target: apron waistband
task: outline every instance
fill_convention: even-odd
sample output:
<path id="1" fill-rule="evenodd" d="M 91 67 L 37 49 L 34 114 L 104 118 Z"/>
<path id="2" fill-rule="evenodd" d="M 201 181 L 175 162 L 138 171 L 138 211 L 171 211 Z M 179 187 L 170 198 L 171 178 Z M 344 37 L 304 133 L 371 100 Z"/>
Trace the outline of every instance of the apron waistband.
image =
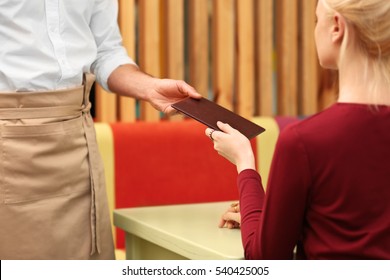
<path id="1" fill-rule="evenodd" d="M 27 118 L 31 119 L 42 118 L 52 118 L 73 116 L 77 116 L 83 113 L 87 113 L 90 111 L 91 105 L 89 102 L 87 105 L 75 106 L 56 106 L 53 111 L 53 107 L 28 108 L 6 108 L 0 109 L 0 119 L 4 120 L 19 119 L 23 119 Z"/>

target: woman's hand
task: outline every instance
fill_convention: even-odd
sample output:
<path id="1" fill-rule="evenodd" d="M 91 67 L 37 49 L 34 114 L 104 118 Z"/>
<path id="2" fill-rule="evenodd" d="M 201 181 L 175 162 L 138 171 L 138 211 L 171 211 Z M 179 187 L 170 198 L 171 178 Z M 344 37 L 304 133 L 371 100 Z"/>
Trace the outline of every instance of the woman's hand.
<path id="1" fill-rule="evenodd" d="M 237 201 L 236 203 L 232 203 L 230 207 L 227 210 L 222 216 L 220 221 L 218 225 L 221 228 L 225 226 L 230 229 L 237 228 L 241 227 L 240 226 L 241 218 L 240 213 L 239 204 Z"/>
<path id="2" fill-rule="evenodd" d="M 245 136 L 237 130 L 233 128 L 228 124 L 227 124 L 218 121 L 217 125 L 221 131 L 216 131 L 210 128 L 206 129 L 205 133 L 214 143 L 214 148 L 220 155 L 224 157 L 231 162 L 236 165 L 238 173 L 246 169 L 255 169 L 255 160 L 254 156 L 250 142 L 246 136 Z"/>

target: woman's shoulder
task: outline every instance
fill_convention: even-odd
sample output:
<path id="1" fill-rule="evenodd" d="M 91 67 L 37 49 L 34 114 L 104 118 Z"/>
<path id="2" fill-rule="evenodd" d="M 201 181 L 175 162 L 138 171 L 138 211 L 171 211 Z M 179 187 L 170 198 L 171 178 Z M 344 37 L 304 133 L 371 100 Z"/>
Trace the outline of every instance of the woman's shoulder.
<path id="1" fill-rule="evenodd" d="M 286 127 L 287 132 L 289 130 L 309 131 L 312 133 L 317 131 L 324 132 L 323 129 L 327 131 L 332 128 L 342 127 L 351 123 L 355 122 L 358 118 L 364 118 L 364 113 L 361 112 L 372 113 L 372 110 L 369 105 L 361 104 L 335 103 L 329 107 L 315 114 L 301 118 L 300 121 L 291 124 Z"/>
<path id="2" fill-rule="evenodd" d="M 328 141 L 329 138 L 338 137 L 340 133 L 345 133 L 345 127 L 349 126 L 348 122 L 354 121 L 348 115 L 346 108 L 341 108 L 338 103 L 337 103 L 320 112 L 300 119 L 299 121 L 287 125 L 280 134 L 279 138 L 285 142 L 291 142 L 302 141 L 307 143 L 309 142 Z"/>
<path id="3" fill-rule="evenodd" d="M 301 141 L 307 144 L 317 144 L 337 142 L 342 138 L 353 138 L 365 134 L 367 129 L 373 129 L 377 126 L 388 126 L 390 123 L 390 107 L 373 107 L 372 105 L 347 103 L 335 103 L 324 110 L 311 116 L 306 117 L 299 121 L 286 126 L 280 134 L 279 138 L 285 141 Z"/>

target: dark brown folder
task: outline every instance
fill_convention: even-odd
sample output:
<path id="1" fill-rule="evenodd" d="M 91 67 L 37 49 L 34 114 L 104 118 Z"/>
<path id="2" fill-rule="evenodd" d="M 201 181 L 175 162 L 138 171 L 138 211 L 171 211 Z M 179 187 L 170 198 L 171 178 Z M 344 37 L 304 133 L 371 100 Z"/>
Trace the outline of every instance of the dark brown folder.
<path id="1" fill-rule="evenodd" d="M 220 130 L 217 125 L 217 120 L 228 124 L 239 131 L 243 134 L 249 139 L 250 139 L 265 131 L 264 128 L 217 104 L 205 98 L 197 99 L 191 98 L 187 98 L 172 105 L 172 107 L 190 117 L 206 125 L 207 126 L 216 130 Z"/>

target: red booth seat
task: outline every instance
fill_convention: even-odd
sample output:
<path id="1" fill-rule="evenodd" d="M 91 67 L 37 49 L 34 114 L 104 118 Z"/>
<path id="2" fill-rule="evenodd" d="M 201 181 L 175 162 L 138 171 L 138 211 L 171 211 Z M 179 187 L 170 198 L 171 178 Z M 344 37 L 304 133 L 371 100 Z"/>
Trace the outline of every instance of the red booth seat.
<path id="1" fill-rule="evenodd" d="M 124 123 L 95 123 L 97 138 L 105 167 L 108 196 L 111 209 L 146 206 L 208 202 L 225 201 L 234 201 L 238 199 L 238 194 L 236 186 L 236 168 L 214 150 L 211 140 L 205 136 L 205 126 L 193 120 L 183 121 L 163 121 L 152 123 L 146 122 Z M 251 141 L 256 156 L 257 168 L 261 172 L 264 185 L 267 181 L 269 168 L 279 131 L 288 124 L 297 120 L 297 118 L 281 117 L 255 117 L 253 121 L 266 128 L 266 132 Z M 124 248 L 124 233 L 118 229 L 114 229 L 114 236 L 116 247 L 120 249 Z"/>

